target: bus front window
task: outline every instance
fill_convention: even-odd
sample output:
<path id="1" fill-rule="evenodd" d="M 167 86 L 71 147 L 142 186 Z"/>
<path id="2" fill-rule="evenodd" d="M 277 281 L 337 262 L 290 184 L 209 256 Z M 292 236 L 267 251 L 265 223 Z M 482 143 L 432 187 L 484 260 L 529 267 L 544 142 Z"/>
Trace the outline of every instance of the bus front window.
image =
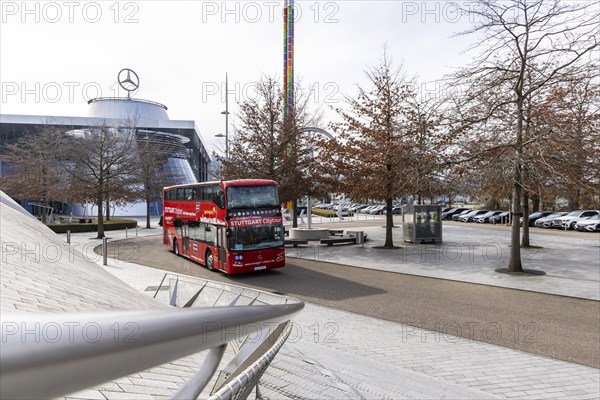
<path id="1" fill-rule="evenodd" d="M 266 226 L 246 227 L 238 227 L 232 229 L 231 237 L 229 239 L 229 249 L 234 251 L 253 250 L 266 249 L 284 246 L 283 233 L 283 228 L 279 225 L 264 225 Z"/>
<path id="2" fill-rule="evenodd" d="M 272 207 L 279 207 L 279 200 L 276 186 L 270 185 L 263 186 L 235 186 L 227 188 L 227 208 L 249 208 Z"/>

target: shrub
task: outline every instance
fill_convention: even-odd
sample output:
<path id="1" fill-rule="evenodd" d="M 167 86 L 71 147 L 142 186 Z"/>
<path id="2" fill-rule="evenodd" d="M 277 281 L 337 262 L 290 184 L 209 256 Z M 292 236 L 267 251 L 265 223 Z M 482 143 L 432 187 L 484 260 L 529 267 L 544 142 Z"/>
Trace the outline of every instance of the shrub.
<path id="1" fill-rule="evenodd" d="M 81 232 L 93 232 L 98 230 L 98 225 L 94 222 L 90 223 L 64 223 L 47 225 L 48 227 L 56 233 L 66 233 L 69 229 L 72 233 Z M 122 230 L 126 228 L 135 228 L 137 225 L 137 221 L 128 219 L 116 219 L 114 218 L 109 221 L 104 222 L 104 231 L 117 230 Z"/>

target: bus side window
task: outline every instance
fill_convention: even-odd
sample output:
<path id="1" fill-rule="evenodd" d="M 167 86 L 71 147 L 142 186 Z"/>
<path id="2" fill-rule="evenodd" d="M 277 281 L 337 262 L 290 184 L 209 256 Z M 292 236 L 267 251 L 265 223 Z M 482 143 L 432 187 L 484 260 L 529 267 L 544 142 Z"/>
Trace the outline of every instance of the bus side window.
<path id="1" fill-rule="evenodd" d="M 214 193 L 213 200 L 218 207 L 222 209 L 224 208 L 224 193 L 223 189 L 219 186 L 214 186 Z"/>
<path id="2" fill-rule="evenodd" d="M 189 201 L 193 200 L 193 192 L 192 188 L 185 188 L 184 193 L 184 199 Z"/>
<path id="3" fill-rule="evenodd" d="M 213 201 L 213 195 L 214 191 L 213 190 L 213 186 L 206 186 L 204 187 L 203 188 L 203 200 L 206 201 Z"/>
<path id="4" fill-rule="evenodd" d="M 177 191 L 176 199 L 179 200 L 183 200 L 185 199 L 184 192 L 184 188 L 178 188 Z"/>
<path id="5" fill-rule="evenodd" d="M 195 221 L 189 221 L 188 224 L 188 236 L 193 240 L 198 240 L 198 234 L 200 230 L 198 227 L 199 223 Z"/>
<path id="6" fill-rule="evenodd" d="M 200 223 L 198 228 L 197 231 L 197 240 L 201 241 L 205 241 L 206 239 L 206 226 L 208 226 L 204 223 Z"/>
<path id="7" fill-rule="evenodd" d="M 200 192 L 201 187 L 192 187 L 193 191 L 192 200 L 196 201 L 200 201 L 201 199 L 201 190 Z"/>
<path id="8" fill-rule="evenodd" d="M 206 224 L 205 228 L 205 232 L 206 238 L 205 236 L 205 241 L 211 244 L 215 244 L 216 246 L 216 229 L 213 225 Z"/>

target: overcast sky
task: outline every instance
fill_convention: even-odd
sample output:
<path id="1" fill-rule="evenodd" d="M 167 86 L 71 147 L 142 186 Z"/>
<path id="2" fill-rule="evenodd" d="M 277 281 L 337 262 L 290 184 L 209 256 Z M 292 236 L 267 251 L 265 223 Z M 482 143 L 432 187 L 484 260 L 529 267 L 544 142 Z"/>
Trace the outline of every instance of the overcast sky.
<path id="1" fill-rule="evenodd" d="M 1 1 L 0 51 L 1 113 L 71 116 L 87 116 L 88 98 L 127 94 L 116 85 L 117 73 L 125 67 L 136 70 L 142 84 L 134 97 L 160 102 L 166 105 L 171 119 L 194 120 L 210 150 L 220 142 L 215 134 L 224 132 L 224 74 L 229 73 L 230 97 L 230 133 L 235 123 L 236 101 L 252 95 L 252 84 L 263 75 L 281 78 L 283 67 L 282 1 L 111 1 Z M 295 50 L 295 74 L 297 82 L 311 92 L 313 105 L 325 110 L 325 123 L 333 116 L 328 106 L 340 104 L 342 94 L 354 94 L 356 83 L 364 83 L 364 70 L 380 61 L 385 44 L 394 62 L 403 63 L 408 75 L 417 75 L 422 82 L 435 81 L 453 68 L 468 63 L 470 55 L 461 54 L 472 38 L 451 38 L 452 34 L 468 27 L 470 17 L 458 15 L 456 6 L 446 1 L 313 1 L 296 1 Z M 436 83 L 429 83 L 423 90 L 436 91 Z"/>

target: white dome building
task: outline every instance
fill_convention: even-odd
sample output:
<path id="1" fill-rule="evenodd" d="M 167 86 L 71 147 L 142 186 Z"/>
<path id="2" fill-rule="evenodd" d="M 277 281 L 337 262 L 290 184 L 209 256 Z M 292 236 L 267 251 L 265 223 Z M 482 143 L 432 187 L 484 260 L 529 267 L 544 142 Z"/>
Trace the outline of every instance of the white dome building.
<path id="1" fill-rule="evenodd" d="M 183 184 L 208 181 L 211 159 L 194 121 L 188 120 L 173 120 L 169 118 L 166 106 L 156 102 L 126 97 L 121 98 L 97 98 L 88 101 L 89 109 L 87 117 L 24 115 L 0 114 L 0 155 L 12 143 L 16 142 L 20 137 L 47 127 L 59 128 L 74 135 L 84 135 L 102 126 L 118 127 L 129 126 L 134 127 L 138 143 L 151 146 L 165 155 L 167 160 L 162 170 L 174 179 L 174 183 Z M 145 202 L 111 209 L 111 215 L 122 216 L 141 216 L 146 214 Z M 61 209 L 64 214 L 84 215 L 94 215 L 93 210 L 70 205 L 65 202 Z M 159 201 L 151 206 L 151 215 L 160 215 L 162 206 Z M 23 206 L 31 212 L 32 208 L 27 199 L 21 199 Z M 8 166 L 0 161 L 0 177 Z"/>

